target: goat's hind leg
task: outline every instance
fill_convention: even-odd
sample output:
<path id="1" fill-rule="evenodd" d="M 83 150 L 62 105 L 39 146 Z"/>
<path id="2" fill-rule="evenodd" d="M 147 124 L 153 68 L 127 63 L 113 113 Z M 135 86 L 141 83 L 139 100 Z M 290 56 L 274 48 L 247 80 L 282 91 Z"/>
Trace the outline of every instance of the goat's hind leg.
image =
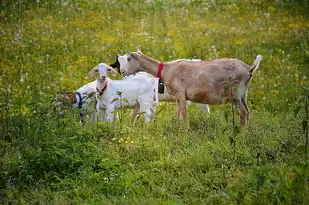
<path id="1" fill-rule="evenodd" d="M 140 111 L 140 104 L 136 104 L 136 105 L 133 109 L 131 115 L 131 122 L 133 126 L 135 120 L 137 116 Z"/>
<path id="2" fill-rule="evenodd" d="M 247 96 L 245 95 L 243 96 L 241 96 L 241 102 L 243 106 L 247 113 L 247 118 L 246 116 L 247 124 L 249 123 L 250 115 L 250 110 L 247 103 Z"/>
<path id="3" fill-rule="evenodd" d="M 152 105 L 150 104 L 142 104 L 141 103 L 140 108 L 141 113 L 144 113 L 145 122 L 150 122 L 152 118 L 152 112 L 153 114 L 152 109 Z"/>
<path id="4" fill-rule="evenodd" d="M 241 99 L 234 99 L 233 102 L 234 102 L 234 106 L 239 109 L 240 113 L 239 112 L 240 117 L 240 121 L 242 125 L 246 125 L 247 124 L 248 114 L 247 109 L 246 111 L 245 107 L 241 101 Z"/>

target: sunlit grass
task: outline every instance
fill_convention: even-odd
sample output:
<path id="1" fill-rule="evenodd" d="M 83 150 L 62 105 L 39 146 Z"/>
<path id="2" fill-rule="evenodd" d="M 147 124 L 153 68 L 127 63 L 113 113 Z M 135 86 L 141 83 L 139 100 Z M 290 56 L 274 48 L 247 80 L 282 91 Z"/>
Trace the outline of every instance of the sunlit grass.
<path id="1" fill-rule="evenodd" d="M 0 66 L 0 154 L 0 198 L 4 198 L 4 203 L 73 204 L 201 204 L 252 204 L 307 204 L 309 200 L 305 193 L 308 192 L 308 162 L 304 156 L 304 139 L 301 125 L 305 110 L 294 111 L 305 104 L 300 97 L 304 92 L 300 86 L 308 87 L 309 39 L 309 19 L 305 11 L 309 4 L 288 3 L 284 1 L 239 1 L 235 0 L 221 1 L 142 1 L 138 0 L 126 1 L 43 1 L 12 1 L 1 3 L 4 7 L 0 12 L 1 51 Z M 66 116 L 59 116 L 59 110 L 50 103 L 56 92 L 63 89 L 74 90 L 91 80 L 87 75 L 91 68 L 101 62 L 112 63 L 116 55 L 136 50 L 140 48 L 144 53 L 163 62 L 180 58 L 191 58 L 210 59 L 221 57 L 239 58 L 251 66 L 257 54 L 262 54 L 264 58 L 250 85 L 248 100 L 252 112 L 250 127 L 240 130 L 236 137 L 236 149 L 235 158 L 230 144 L 231 128 L 230 105 L 212 106 L 211 113 L 207 114 L 191 105 L 189 110 L 190 128 L 186 129 L 174 118 L 175 104 L 163 103 L 157 109 L 156 121 L 145 126 L 141 117 L 132 128 L 129 118 L 129 111 L 123 111 L 120 122 L 113 124 L 102 122 L 84 127 L 79 124 L 78 110 L 65 108 Z"/>

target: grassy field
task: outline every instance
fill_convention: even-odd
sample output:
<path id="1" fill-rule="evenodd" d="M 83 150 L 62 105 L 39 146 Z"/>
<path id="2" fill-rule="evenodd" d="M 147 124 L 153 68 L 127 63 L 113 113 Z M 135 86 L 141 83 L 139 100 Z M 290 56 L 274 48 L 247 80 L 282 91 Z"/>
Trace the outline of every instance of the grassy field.
<path id="1" fill-rule="evenodd" d="M 290 3 L 286 0 L 271 1 L 227 0 L 210 1 L 196 0 L 94 0 L 30 1 L 2 1 L 0 13 L 0 157 L 0 204 L 299 204 L 309 204 L 309 189 L 308 146 L 305 141 L 308 136 L 308 115 L 309 59 L 309 0 L 300 0 Z M 236 115 L 236 136 L 231 135 L 233 130 L 231 105 L 211 106 L 211 114 L 206 114 L 192 105 L 189 110 L 190 128 L 186 130 L 175 118 L 175 105 L 171 103 L 160 103 L 155 121 L 146 125 L 141 119 L 132 128 L 129 121 L 129 111 L 120 111 L 120 121 L 113 124 L 102 122 L 82 127 L 79 122 L 79 110 L 52 106 L 51 101 L 57 91 L 65 89 L 74 90 L 92 80 L 87 77 L 88 71 L 100 62 L 113 63 L 116 55 L 134 51 L 139 47 L 145 54 L 162 61 L 184 58 L 212 59 L 219 57 L 233 57 L 241 59 L 250 65 L 258 54 L 262 54 L 264 58 L 250 85 L 248 100 L 252 112 L 250 126 L 241 129 Z M 59 110 L 64 110 L 67 115 L 59 116 Z"/>

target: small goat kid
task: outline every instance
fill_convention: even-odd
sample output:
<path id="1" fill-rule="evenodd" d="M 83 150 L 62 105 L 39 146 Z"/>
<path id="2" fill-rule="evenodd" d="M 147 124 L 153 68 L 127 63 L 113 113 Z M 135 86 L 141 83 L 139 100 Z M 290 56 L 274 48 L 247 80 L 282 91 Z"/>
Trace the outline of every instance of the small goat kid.
<path id="1" fill-rule="evenodd" d="M 98 77 L 96 86 L 97 92 L 96 96 L 98 101 L 97 108 L 98 111 L 101 107 L 105 107 L 106 119 L 108 121 L 114 121 L 114 113 L 115 109 L 124 108 L 134 108 L 133 112 L 131 116 L 132 122 L 138 113 L 144 113 L 145 121 L 148 122 L 152 119 L 153 112 L 154 86 L 155 84 L 151 78 L 146 78 L 143 76 L 134 76 L 129 79 L 121 80 L 113 80 L 108 77 L 108 71 L 114 75 L 118 74 L 113 68 L 103 63 L 101 63 L 92 69 L 89 73 L 90 76 L 93 76 L 95 72 L 98 72 Z"/>
<path id="2" fill-rule="evenodd" d="M 187 120 L 187 111 L 186 100 L 189 100 L 193 102 L 207 104 L 221 104 L 233 100 L 233 105 L 239 109 L 240 113 L 240 120 L 243 125 L 248 123 L 249 117 L 249 109 L 247 103 L 247 92 L 253 74 L 257 69 L 262 59 L 261 55 L 257 56 L 252 66 L 250 66 L 238 59 L 232 58 L 220 58 L 211 60 L 199 61 L 178 61 L 162 63 L 139 52 L 133 52 L 128 54 L 124 55 L 126 63 L 120 66 L 120 70 L 123 75 L 129 75 L 141 71 L 147 72 L 162 79 L 170 94 L 176 96 L 176 116 L 181 119 Z"/>
<path id="3" fill-rule="evenodd" d="M 55 104 L 62 104 L 69 105 L 73 107 L 83 108 L 88 111 L 90 112 L 90 118 L 91 122 L 94 122 L 98 120 L 97 117 L 98 117 L 96 111 L 96 100 L 94 95 L 96 92 L 96 88 L 97 82 L 96 80 L 94 81 L 86 84 L 78 89 L 74 92 L 64 92 L 61 97 L 60 101 L 59 101 Z M 80 116 L 81 114 L 81 121 L 84 122 L 84 115 L 81 111 Z M 104 120 L 101 118 L 104 116 L 101 116 L 100 120 Z"/>

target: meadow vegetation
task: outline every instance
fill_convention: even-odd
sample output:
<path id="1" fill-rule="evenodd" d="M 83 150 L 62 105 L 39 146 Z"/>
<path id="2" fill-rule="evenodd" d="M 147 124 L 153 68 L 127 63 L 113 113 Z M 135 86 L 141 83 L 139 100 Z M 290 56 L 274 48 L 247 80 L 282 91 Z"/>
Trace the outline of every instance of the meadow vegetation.
<path id="1" fill-rule="evenodd" d="M 222 0 L 214 1 L 192 0 L 92 0 L 55 0 L 19 1 L 1 1 L 0 20 L 0 157 L 0 204 L 309 204 L 308 134 L 309 58 L 309 0 L 288 1 L 284 0 L 273 1 L 259 0 Z M 189 110 L 190 126 L 188 130 L 175 120 L 175 104 L 163 102 L 157 109 L 156 121 L 146 125 L 141 118 L 131 127 L 128 110 L 121 111 L 119 121 L 113 124 L 104 122 L 83 126 L 79 122 L 79 110 L 67 107 L 56 107 L 51 102 L 58 90 L 74 90 L 92 80 L 87 77 L 88 71 L 100 62 L 113 63 L 117 54 L 123 54 L 140 48 L 144 53 L 163 62 L 180 58 L 212 59 L 219 57 L 236 57 L 251 65 L 258 54 L 262 54 L 264 58 L 249 87 L 248 101 L 252 112 L 250 126 L 241 129 L 236 115 L 235 129 L 232 122 L 231 105 L 211 106 L 211 113 L 207 114 L 191 105 Z M 61 110 L 66 115 L 59 115 Z"/>

